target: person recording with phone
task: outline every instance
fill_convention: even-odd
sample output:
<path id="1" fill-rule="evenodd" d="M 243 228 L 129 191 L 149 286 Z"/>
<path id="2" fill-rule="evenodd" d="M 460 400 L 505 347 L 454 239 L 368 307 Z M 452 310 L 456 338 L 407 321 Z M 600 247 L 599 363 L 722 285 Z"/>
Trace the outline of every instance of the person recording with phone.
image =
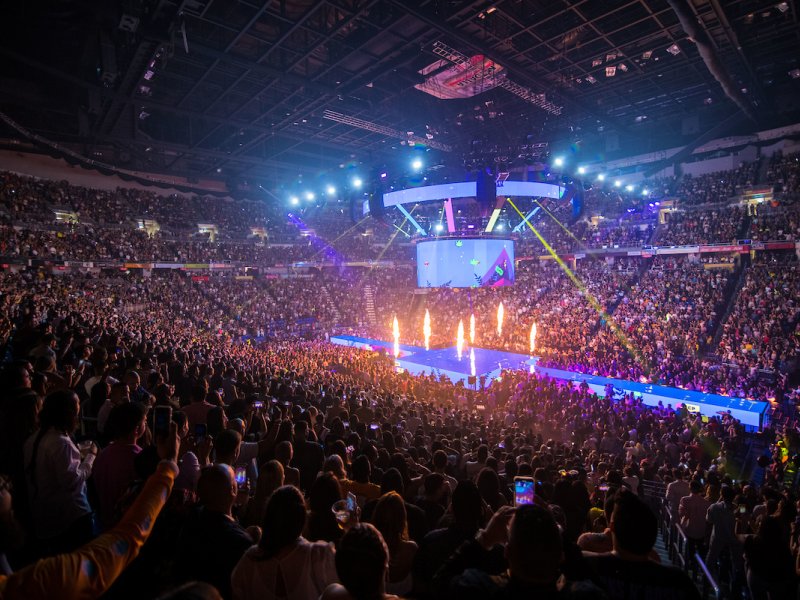
<path id="1" fill-rule="evenodd" d="M 445 563 L 436 575 L 435 580 L 440 595 L 444 597 L 473 598 L 485 597 L 500 598 L 514 598 L 518 597 L 543 598 L 557 597 L 558 591 L 556 585 L 561 573 L 560 568 L 563 557 L 561 534 L 555 520 L 549 510 L 535 504 L 522 504 L 515 507 L 503 506 L 491 518 L 485 529 L 479 530 L 474 539 L 465 542 Z"/>
<path id="2" fill-rule="evenodd" d="M 234 469 L 226 464 L 217 463 L 202 470 L 197 486 L 198 506 L 185 524 L 180 534 L 176 570 L 181 577 L 207 582 L 215 586 L 226 599 L 231 597 L 231 573 L 241 557 L 249 547 L 259 541 L 261 533 L 259 527 L 243 528 L 233 517 L 233 507 L 239 495 L 239 489 Z"/>
<path id="3" fill-rule="evenodd" d="M 86 483 L 90 476 L 97 453 L 97 447 L 91 443 L 83 456 L 73 441 L 72 436 L 79 426 L 80 405 L 77 395 L 70 390 L 61 390 L 47 395 L 39 415 L 39 428 L 24 444 L 24 466 L 35 531 L 43 555 L 52 555 L 70 551 L 92 539 L 97 531 L 93 511 L 88 499 Z"/>

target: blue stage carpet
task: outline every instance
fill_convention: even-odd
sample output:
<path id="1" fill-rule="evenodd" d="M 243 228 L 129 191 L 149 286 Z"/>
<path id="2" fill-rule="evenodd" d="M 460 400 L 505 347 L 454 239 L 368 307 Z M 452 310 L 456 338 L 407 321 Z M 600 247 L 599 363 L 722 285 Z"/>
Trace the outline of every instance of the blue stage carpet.
<path id="1" fill-rule="evenodd" d="M 504 351 L 474 348 L 474 364 L 470 359 L 470 353 L 467 349 L 459 361 L 455 347 L 427 351 L 421 347 L 400 345 L 401 355 L 396 360 L 396 365 L 414 375 L 425 374 L 445 375 L 454 383 L 461 381 L 467 386 L 469 376 L 486 377 L 488 381 L 499 376 L 503 369 L 534 369 L 536 373 L 578 385 L 585 382 L 599 395 L 604 395 L 606 386 L 611 384 L 617 397 L 631 392 L 648 406 L 656 406 L 660 403 L 676 408 L 685 405 L 690 412 L 695 412 L 708 417 L 716 416 L 723 412 L 729 412 L 749 430 L 759 430 L 765 425 L 769 406 L 767 402 L 710 394 L 670 387 L 602 377 L 582 373 L 535 366 L 538 358 Z M 393 347 L 392 342 L 349 336 L 335 336 L 330 338 L 331 343 L 369 350 L 381 348 L 391 354 Z"/>

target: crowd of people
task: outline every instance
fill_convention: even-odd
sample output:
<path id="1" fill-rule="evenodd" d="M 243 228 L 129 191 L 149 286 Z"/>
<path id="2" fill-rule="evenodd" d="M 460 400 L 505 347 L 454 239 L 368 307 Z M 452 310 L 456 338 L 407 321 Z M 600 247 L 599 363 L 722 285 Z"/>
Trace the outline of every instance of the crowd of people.
<path id="1" fill-rule="evenodd" d="M 795 591 L 800 558 L 794 481 L 800 448 L 796 417 L 800 276 L 795 252 L 689 256 L 584 257 L 562 261 L 537 259 L 548 250 L 530 230 L 517 243 L 517 285 L 500 288 L 417 290 L 408 236 L 381 224 L 359 230 L 336 204 L 286 216 L 258 203 L 176 196 L 167 200 L 135 190 L 99 191 L 5 173 L 0 175 L 0 254 L 6 258 L 84 261 L 238 263 L 219 270 L 7 267 L 0 274 L 0 324 L 5 390 L 0 407 L 0 598 L 176 598 L 373 600 L 379 598 L 697 598 L 699 592 L 683 571 L 660 564 L 655 548 L 662 499 L 712 573 L 722 576 L 733 596 L 746 589 L 752 598 L 782 598 Z M 730 242 L 749 224 L 755 239 L 794 239 L 796 158 L 777 156 L 767 168 L 787 204 L 752 215 L 736 206 L 694 207 L 722 201 L 756 180 L 757 162 L 729 173 L 654 182 L 653 188 L 683 196 L 689 210 L 672 213 L 664 226 L 644 200 L 616 192 L 587 192 L 587 218 L 570 225 L 566 208 L 549 203 L 535 229 L 558 254 L 605 246 Z M 605 395 L 525 371 L 506 370 L 498 380 L 472 387 L 437 376 L 401 373 L 387 354 L 336 346 L 325 340 L 336 332 L 390 339 L 396 314 L 404 343 L 422 346 L 424 312 L 432 319 L 434 346 L 453 346 L 460 320 L 468 339 L 470 314 L 476 316 L 475 346 L 530 353 L 530 325 L 538 324 L 534 353 L 547 366 L 781 403 L 788 417 L 752 435 L 728 413 L 704 418 L 679 405 L 651 407 L 607 388 Z M 764 443 L 764 456 L 747 458 L 754 435 Z M 517 477 L 532 481 L 533 499 L 516 490 Z M 219 226 L 218 235 L 198 234 L 197 222 Z M 324 266 L 268 267 L 318 259 Z M 159 222 L 159 233 L 140 226 L 143 218 Z M 460 218 L 465 224 L 477 209 L 464 206 Z M 495 320 L 500 301 L 504 307 L 503 328 Z M 75 216 L 56 222 L 56 208 Z M 253 227 L 265 228 L 266 238 L 251 235 Z"/>
<path id="2" fill-rule="evenodd" d="M 4 346 L 9 359 L 3 373 L 8 391 L 2 403 L 4 495 L 0 538 L 6 572 L 0 579 L 3 597 L 42 597 L 60 588 L 70 597 L 143 598 L 192 592 L 215 598 L 517 597 L 612 598 L 652 593 L 671 598 L 699 597 L 687 575 L 652 559 L 658 529 L 645 486 L 656 482 L 684 505 L 697 485 L 708 500 L 709 562 L 715 570 L 719 558 L 735 560 L 740 548 L 715 543 L 730 533 L 717 511 L 736 509 L 736 532 L 752 556 L 732 573 L 732 585 L 789 589 L 794 583 L 794 559 L 787 541 L 780 569 L 769 568 L 751 554 L 774 535 L 792 537 L 795 500 L 782 486 L 786 468 L 778 444 L 760 490 L 740 478 L 737 456 L 746 442 L 744 429 L 728 414 L 707 421 L 676 407 L 645 407 L 640 400 L 597 396 L 585 386 L 574 387 L 521 371 L 505 371 L 501 380 L 477 391 L 438 378 L 397 373 L 386 355 L 336 346 L 319 339 L 245 343 L 221 332 L 207 312 L 218 307 L 172 277 L 161 280 L 30 278 L 8 274 L 3 281 Z M 514 478 L 520 476 L 535 480 L 535 504 L 515 507 Z M 769 439 L 792 445 L 791 433 L 772 431 Z"/>

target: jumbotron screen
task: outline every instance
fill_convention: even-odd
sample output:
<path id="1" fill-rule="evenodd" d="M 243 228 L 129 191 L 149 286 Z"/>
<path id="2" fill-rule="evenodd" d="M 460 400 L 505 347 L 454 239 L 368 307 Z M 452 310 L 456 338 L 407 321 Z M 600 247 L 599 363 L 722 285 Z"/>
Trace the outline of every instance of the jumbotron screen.
<path id="1" fill-rule="evenodd" d="M 442 287 L 463 288 L 509 286 L 515 282 L 514 261 L 514 241 L 509 239 L 467 239 L 438 239 L 418 241 L 416 245 L 418 287 Z"/>

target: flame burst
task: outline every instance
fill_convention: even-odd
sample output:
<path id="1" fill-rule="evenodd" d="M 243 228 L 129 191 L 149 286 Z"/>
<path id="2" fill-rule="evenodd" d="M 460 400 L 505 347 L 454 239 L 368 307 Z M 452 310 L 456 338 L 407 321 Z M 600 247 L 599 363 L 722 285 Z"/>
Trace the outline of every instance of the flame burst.
<path id="1" fill-rule="evenodd" d="M 431 335 L 431 322 L 430 315 L 428 309 L 426 309 L 424 319 L 423 328 L 424 342 L 426 351 L 429 350 L 429 343 Z"/>
<path id="2" fill-rule="evenodd" d="M 395 315 L 393 322 L 394 354 L 395 358 L 398 358 L 400 353 L 399 342 L 400 336 L 399 325 L 397 317 Z"/>
<path id="3" fill-rule="evenodd" d="M 471 314 L 470 319 L 469 331 L 470 337 L 470 346 L 474 345 L 476 328 L 475 322 L 475 318 L 474 314 Z"/>
<path id="4" fill-rule="evenodd" d="M 502 331 L 504 315 L 504 307 L 501 301 L 497 310 L 497 332 L 498 336 L 502 336 Z"/>
<path id="5" fill-rule="evenodd" d="M 460 320 L 459 322 L 457 334 L 457 341 L 456 346 L 458 359 L 461 360 L 463 352 L 464 342 L 464 327 L 463 320 Z"/>
<path id="6" fill-rule="evenodd" d="M 530 353 L 533 354 L 535 350 L 536 342 L 537 331 L 537 327 L 536 323 L 533 323 L 531 328 L 530 335 Z"/>
<path id="7" fill-rule="evenodd" d="M 474 377 L 476 376 L 476 371 L 475 358 L 474 349 L 470 347 L 470 368 L 471 376 Z"/>

